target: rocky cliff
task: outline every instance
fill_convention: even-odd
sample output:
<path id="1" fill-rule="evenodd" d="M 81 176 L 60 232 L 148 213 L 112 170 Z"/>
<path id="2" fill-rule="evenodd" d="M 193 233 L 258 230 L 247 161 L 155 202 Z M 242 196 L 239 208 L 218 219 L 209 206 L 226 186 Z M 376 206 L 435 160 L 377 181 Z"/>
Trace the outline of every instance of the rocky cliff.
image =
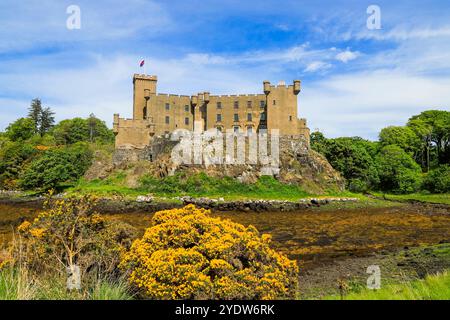
<path id="1" fill-rule="evenodd" d="M 126 175 L 125 184 L 129 187 L 138 187 L 140 177 L 149 174 L 160 179 L 178 172 L 182 172 L 188 176 L 203 172 L 211 176 L 218 178 L 229 176 L 237 179 L 243 183 L 255 183 L 264 172 L 263 168 L 259 165 L 176 165 L 171 158 L 171 153 L 174 143 L 164 139 L 160 139 L 150 148 L 144 150 L 128 149 L 116 150 L 112 156 L 108 156 L 97 154 L 94 163 L 85 176 L 86 180 L 99 179 L 104 179 L 116 172 L 122 172 Z M 304 191 L 314 194 L 321 194 L 327 191 L 342 191 L 345 184 L 344 180 L 337 171 L 335 171 L 323 156 L 312 150 L 306 150 L 293 140 L 281 140 L 279 152 L 280 170 L 274 174 L 275 178 L 284 183 L 299 185 Z"/>

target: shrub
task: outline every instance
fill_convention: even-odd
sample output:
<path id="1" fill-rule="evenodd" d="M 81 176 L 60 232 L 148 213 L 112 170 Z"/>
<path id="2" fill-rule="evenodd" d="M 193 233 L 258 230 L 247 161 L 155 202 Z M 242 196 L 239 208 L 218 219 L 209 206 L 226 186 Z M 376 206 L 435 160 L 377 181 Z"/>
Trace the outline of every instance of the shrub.
<path id="1" fill-rule="evenodd" d="M 424 188 L 429 191 L 435 193 L 443 193 L 450 192 L 450 165 L 442 165 L 437 168 L 429 172 L 426 176 L 424 183 Z"/>
<path id="2" fill-rule="evenodd" d="M 269 248 L 270 239 L 268 235 L 261 236 L 253 226 L 246 227 L 230 221 L 211 217 L 208 210 L 198 209 L 191 204 L 183 208 L 157 212 L 153 218 L 153 226 L 146 230 L 144 236 L 133 243 L 130 250 L 124 254 L 120 267 L 129 271 L 129 282 L 139 289 L 143 296 L 154 299 L 272 299 L 295 298 L 298 281 L 298 268 L 295 262 Z"/>
<path id="3" fill-rule="evenodd" d="M 97 275 L 105 274 L 110 275 L 116 272 L 121 250 L 131 245 L 131 239 L 135 232 L 129 225 L 108 222 L 93 210 L 95 202 L 91 197 L 84 197 L 79 199 L 72 198 L 67 200 L 47 200 L 44 205 L 47 209 L 39 215 L 33 222 L 25 221 L 18 227 L 19 234 L 23 237 L 24 241 L 16 245 L 14 252 L 15 261 L 21 260 L 26 262 L 27 269 L 34 274 L 53 273 L 66 274 L 67 267 L 77 265 L 80 269 L 82 276 L 91 273 Z"/>
<path id="4" fill-rule="evenodd" d="M 8 189 L 12 189 L 16 188 L 19 175 L 23 168 L 25 163 L 37 153 L 37 150 L 30 144 L 22 142 L 15 142 L 7 141 L 0 150 L 0 187 Z"/>
<path id="5" fill-rule="evenodd" d="M 24 171 L 20 177 L 20 186 L 25 189 L 32 189 L 47 190 L 58 187 L 63 183 L 72 183 L 78 180 L 84 174 L 91 164 L 93 156 L 87 145 L 80 143 L 72 146 L 60 148 L 50 149 L 44 152 L 42 156 L 34 160 Z"/>

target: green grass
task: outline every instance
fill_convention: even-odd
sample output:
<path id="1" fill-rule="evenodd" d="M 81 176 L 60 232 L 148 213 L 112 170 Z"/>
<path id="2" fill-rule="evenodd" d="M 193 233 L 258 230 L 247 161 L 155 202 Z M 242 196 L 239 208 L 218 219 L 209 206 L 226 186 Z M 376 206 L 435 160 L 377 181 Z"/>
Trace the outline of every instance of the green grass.
<path id="1" fill-rule="evenodd" d="M 377 193 L 372 193 L 375 195 L 379 197 L 384 197 L 389 200 L 402 201 L 414 200 L 417 201 L 432 203 L 446 204 L 450 205 L 450 195 L 449 193 L 441 194 L 432 194 L 420 193 L 400 195 L 389 194 Z"/>
<path id="2" fill-rule="evenodd" d="M 350 293 L 344 296 L 345 300 L 450 300 L 450 269 L 440 274 L 426 276 L 425 279 L 415 280 L 409 282 L 393 284 L 387 284 L 383 286 L 378 290 L 362 289 L 358 292 Z M 337 296 L 330 297 L 327 299 L 341 299 Z"/>
<path id="3" fill-rule="evenodd" d="M 65 277 L 55 276 L 30 277 L 22 268 L 5 268 L 0 271 L 0 300 L 131 300 L 133 297 L 125 280 L 124 279 L 114 280 L 97 280 L 88 287 L 84 287 L 79 291 L 76 290 L 68 291 L 66 287 L 66 281 Z"/>
<path id="4" fill-rule="evenodd" d="M 218 198 L 223 198 L 227 201 L 262 199 L 267 200 L 280 200 L 297 201 L 304 198 L 345 197 L 357 198 L 359 202 L 332 203 L 326 206 L 327 208 L 346 209 L 357 209 L 363 207 L 382 207 L 399 205 L 391 202 L 369 198 L 361 194 L 356 194 L 348 191 L 340 192 L 330 190 L 324 194 L 320 195 L 311 194 L 301 189 L 298 185 L 282 183 L 272 177 L 266 176 L 260 177 L 257 182 L 248 184 L 240 182 L 236 179 L 230 177 L 218 178 L 209 176 L 204 173 L 188 176 L 178 174 L 161 179 L 146 176 L 141 179 L 141 186 L 137 188 L 130 188 L 125 185 L 126 175 L 122 171 L 103 180 L 98 179 L 90 181 L 82 180 L 74 187 L 67 190 L 69 195 L 92 194 L 103 197 L 119 196 L 133 201 L 139 195 L 152 194 L 157 202 L 171 202 L 173 197 L 184 196 Z"/>

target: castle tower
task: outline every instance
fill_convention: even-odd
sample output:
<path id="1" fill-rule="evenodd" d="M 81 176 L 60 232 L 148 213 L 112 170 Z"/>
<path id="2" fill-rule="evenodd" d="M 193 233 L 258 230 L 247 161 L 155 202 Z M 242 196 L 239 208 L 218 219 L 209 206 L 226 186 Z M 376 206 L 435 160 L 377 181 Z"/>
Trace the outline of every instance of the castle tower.
<path id="1" fill-rule="evenodd" d="M 287 85 L 282 81 L 277 85 L 271 85 L 269 81 L 263 81 L 263 89 L 266 96 L 267 130 L 277 129 L 284 134 L 293 136 L 299 134 L 298 109 L 297 96 L 300 92 L 301 89 L 299 80 L 294 80 L 292 85 Z"/>
<path id="2" fill-rule="evenodd" d="M 134 74 L 133 79 L 133 119 L 138 120 L 142 120 L 147 118 L 150 113 L 149 107 L 150 105 L 149 100 L 153 98 L 151 97 L 156 95 L 157 78 L 156 76 L 152 76 L 140 74 Z"/>

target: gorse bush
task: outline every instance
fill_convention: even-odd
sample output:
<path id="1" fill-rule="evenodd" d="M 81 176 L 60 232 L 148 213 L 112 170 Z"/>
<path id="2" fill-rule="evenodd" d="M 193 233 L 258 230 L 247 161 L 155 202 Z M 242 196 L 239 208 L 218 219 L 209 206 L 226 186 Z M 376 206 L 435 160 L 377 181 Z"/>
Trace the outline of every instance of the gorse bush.
<path id="1" fill-rule="evenodd" d="M 261 236 L 253 226 L 246 227 L 230 221 L 211 217 L 209 211 L 190 205 L 183 208 L 157 212 L 153 218 L 153 226 L 146 230 L 144 236 L 133 243 L 130 250 L 124 254 L 120 267 L 129 272 L 129 280 L 140 292 L 145 297 L 155 299 L 277 299 L 294 298 L 297 291 L 298 264 L 270 248 L 270 237 L 266 235 Z"/>
<path id="2" fill-rule="evenodd" d="M 23 239 L 14 250 L 15 254 L 15 261 L 21 260 L 26 262 L 27 269 L 31 272 L 39 274 L 48 273 L 66 274 L 66 269 L 70 266 L 77 265 L 84 276 L 89 273 L 113 275 L 117 270 L 117 266 L 119 262 L 120 251 L 131 245 L 131 239 L 134 235 L 134 230 L 129 225 L 108 222 L 95 212 L 93 199 L 89 197 L 84 197 L 79 199 L 57 200 L 48 199 L 44 205 L 48 208 L 43 212 L 32 222 L 26 221 L 19 226 L 18 230 Z"/>

